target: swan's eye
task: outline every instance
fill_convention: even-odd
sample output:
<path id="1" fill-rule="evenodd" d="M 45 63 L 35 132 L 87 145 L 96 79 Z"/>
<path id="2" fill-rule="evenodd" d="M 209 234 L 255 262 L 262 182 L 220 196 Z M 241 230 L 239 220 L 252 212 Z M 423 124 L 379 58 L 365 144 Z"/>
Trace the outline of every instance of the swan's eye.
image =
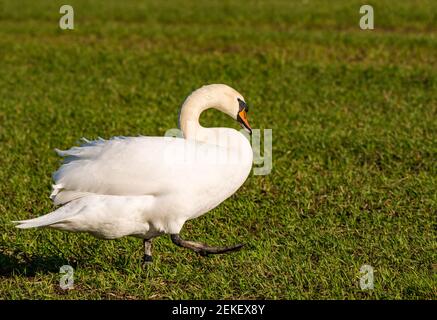
<path id="1" fill-rule="evenodd" d="M 245 110 L 247 112 L 249 111 L 249 107 L 248 106 L 244 101 L 239 98 L 237 98 L 237 99 L 239 103 L 239 111 L 242 112 L 240 111 Z"/>

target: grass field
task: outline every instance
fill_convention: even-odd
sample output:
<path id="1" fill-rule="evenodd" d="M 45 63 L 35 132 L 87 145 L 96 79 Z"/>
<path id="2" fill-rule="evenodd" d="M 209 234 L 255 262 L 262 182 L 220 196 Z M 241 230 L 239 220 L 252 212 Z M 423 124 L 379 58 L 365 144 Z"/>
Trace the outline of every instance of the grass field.
<path id="1" fill-rule="evenodd" d="M 259 299 L 436 299 L 437 289 L 436 213 L 437 209 L 437 2 L 433 0 L 373 1 L 197 1 L 193 0 L 167 1 L 24 1 L 0 0 L 0 299 Z M 16 230 L 9 221 L 34 217 L 50 212 L 54 208 L 49 199 L 52 173 L 61 164 L 53 148 L 67 149 L 82 137 L 93 138 L 120 135 L 163 135 L 166 130 L 177 126 L 178 110 L 187 94 L 206 83 L 227 83 L 242 93 L 251 106 L 249 119 L 253 127 L 273 130 L 273 171 L 267 176 L 250 176 L 241 189 L 223 204 L 201 218 L 188 222 L 181 233 L 184 237 L 213 244 L 247 243 L 247 247 L 238 253 L 204 258 L 173 245 L 168 237 L 158 238 L 154 244 L 154 263 L 146 268 L 141 266 L 142 245 L 139 239 L 129 238 L 105 242 L 84 234 L 74 234 L 48 230 Z M 58 27 L 59 7 L 67 2 L 75 8 L 75 30 L 62 30 Z M 365 3 L 374 4 L 375 31 L 359 29 L 359 7 Z M 68 263 L 75 268 L 75 289 L 65 291 L 59 288 L 59 267 Z M 366 263 L 374 268 L 374 290 L 360 290 L 360 267 Z M 239 127 L 217 111 L 208 111 L 201 120 L 206 125 Z"/>

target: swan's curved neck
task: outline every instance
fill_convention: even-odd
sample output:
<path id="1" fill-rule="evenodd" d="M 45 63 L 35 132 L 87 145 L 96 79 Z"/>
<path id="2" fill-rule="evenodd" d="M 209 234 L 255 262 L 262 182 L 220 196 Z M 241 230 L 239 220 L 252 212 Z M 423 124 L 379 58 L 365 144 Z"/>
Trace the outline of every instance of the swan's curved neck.
<path id="1" fill-rule="evenodd" d="M 181 130 L 185 139 L 190 139 L 198 141 L 206 141 L 208 134 L 211 129 L 202 127 L 199 122 L 199 119 L 202 112 L 210 108 L 215 108 L 221 111 L 226 112 L 221 98 L 207 91 L 198 90 L 194 92 L 186 99 L 181 108 L 179 118 L 179 127 Z"/>
<path id="2" fill-rule="evenodd" d="M 202 107 L 202 106 L 194 101 L 188 101 L 188 99 L 183 105 L 180 111 L 179 118 L 179 127 L 182 132 L 185 139 L 199 140 L 198 136 L 205 128 L 202 127 L 199 122 L 200 115 L 203 111 L 207 109 Z"/>

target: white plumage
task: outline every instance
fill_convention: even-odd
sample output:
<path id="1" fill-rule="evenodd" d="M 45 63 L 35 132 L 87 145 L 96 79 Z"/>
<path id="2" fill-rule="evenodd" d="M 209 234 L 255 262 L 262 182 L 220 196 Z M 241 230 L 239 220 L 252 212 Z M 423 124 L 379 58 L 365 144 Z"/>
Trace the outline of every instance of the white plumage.
<path id="1" fill-rule="evenodd" d="M 245 136 L 236 130 L 228 128 L 203 128 L 198 121 L 201 111 L 210 108 L 215 108 L 228 114 L 239 121 L 250 130 L 241 105 L 243 97 L 233 89 L 225 85 L 208 85 L 197 90 L 187 98 L 182 107 L 179 119 L 184 138 L 160 137 L 117 137 L 107 140 L 84 141 L 83 145 L 64 151 L 56 150 L 60 156 L 64 157 L 64 163 L 53 175 L 54 183 L 51 197 L 55 205 L 63 205 L 56 210 L 46 215 L 34 219 L 18 221 L 17 228 L 47 227 L 76 232 L 87 232 L 101 238 L 111 239 L 127 236 L 134 236 L 146 239 L 150 239 L 164 233 L 178 234 L 186 221 L 202 215 L 218 205 L 234 193 L 245 181 L 251 169 L 252 163 L 252 150 L 249 142 Z"/>

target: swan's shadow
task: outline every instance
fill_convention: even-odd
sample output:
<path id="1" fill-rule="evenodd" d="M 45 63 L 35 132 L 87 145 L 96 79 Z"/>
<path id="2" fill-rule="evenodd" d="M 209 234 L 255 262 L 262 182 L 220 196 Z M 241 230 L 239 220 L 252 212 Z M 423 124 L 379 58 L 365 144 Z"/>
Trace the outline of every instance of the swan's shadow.
<path id="1" fill-rule="evenodd" d="M 9 277 L 17 275 L 29 277 L 33 277 L 38 273 L 42 273 L 46 274 L 50 273 L 59 272 L 59 268 L 64 265 L 68 264 L 67 260 L 55 255 L 51 256 L 37 256 L 25 257 L 20 254 L 16 252 L 6 253 L 0 251 L 0 277 Z"/>

